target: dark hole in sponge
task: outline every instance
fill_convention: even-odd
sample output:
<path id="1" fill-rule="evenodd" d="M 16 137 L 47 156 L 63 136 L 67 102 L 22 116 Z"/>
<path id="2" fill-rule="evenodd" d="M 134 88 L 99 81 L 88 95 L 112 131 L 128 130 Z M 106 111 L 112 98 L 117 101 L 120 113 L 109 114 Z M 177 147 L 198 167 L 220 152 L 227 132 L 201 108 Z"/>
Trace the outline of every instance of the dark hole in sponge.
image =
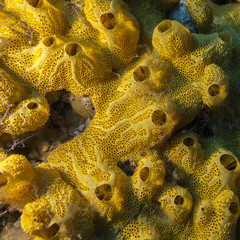
<path id="1" fill-rule="evenodd" d="M 184 199 L 181 195 L 177 195 L 174 199 L 174 203 L 177 205 L 182 205 L 184 201 Z"/>
<path id="2" fill-rule="evenodd" d="M 103 184 L 101 185 L 97 187 L 96 186 L 95 193 L 96 195 L 99 200 L 104 201 L 109 201 L 112 197 L 112 189 L 110 185 L 108 184 Z"/>
<path id="3" fill-rule="evenodd" d="M 229 206 L 228 210 L 229 208 L 229 210 L 232 214 L 236 214 L 238 211 L 238 204 L 236 202 L 232 202 Z"/>
<path id="4" fill-rule="evenodd" d="M 100 20 L 103 25 L 105 28 L 110 30 L 115 28 L 117 21 L 116 23 L 116 19 L 114 15 L 115 14 L 110 13 L 105 13 L 100 16 Z"/>
<path id="5" fill-rule="evenodd" d="M 158 31 L 162 33 L 166 31 L 172 27 L 172 21 L 170 20 L 165 20 L 161 22 L 158 26 Z"/>
<path id="6" fill-rule="evenodd" d="M 146 66 L 139 66 L 134 70 L 133 74 L 133 78 L 136 79 L 134 80 L 139 82 L 143 81 L 149 77 L 150 73 L 150 71 L 148 67 Z"/>
<path id="7" fill-rule="evenodd" d="M 217 96 L 220 92 L 220 86 L 216 84 L 212 84 L 208 89 L 208 93 L 213 97 Z"/>
<path id="8" fill-rule="evenodd" d="M 35 8 L 40 8 L 41 6 L 42 1 L 40 0 L 27 0 L 27 1 L 29 4 L 30 5 Z"/>
<path id="9" fill-rule="evenodd" d="M 70 43 L 66 45 L 65 49 L 66 53 L 70 56 L 74 56 L 81 50 L 81 46 L 77 43 Z"/>
<path id="10" fill-rule="evenodd" d="M 36 109 L 38 106 L 39 105 L 35 102 L 31 102 L 27 104 L 27 108 L 31 110 Z"/>
<path id="11" fill-rule="evenodd" d="M 140 172 L 140 177 L 143 182 L 144 182 L 149 178 L 150 172 L 148 167 L 145 167 L 141 169 Z"/>
<path id="12" fill-rule="evenodd" d="M 192 146 L 194 144 L 194 140 L 190 137 L 188 137 L 183 140 L 183 144 L 188 147 Z"/>
<path id="13" fill-rule="evenodd" d="M 235 157 L 229 154 L 223 154 L 220 158 L 220 162 L 226 169 L 232 171 L 230 170 L 234 170 L 237 166 L 237 161 Z"/>
<path id="14" fill-rule="evenodd" d="M 43 44 L 47 47 L 53 46 L 51 45 L 55 42 L 55 38 L 50 36 L 51 37 L 47 37 L 42 40 Z"/>
<path id="15" fill-rule="evenodd" d="M 129 158 L 131 159 L 129 159 L 125 161 L 119 161 L 117 164 L 118 167 L 128 176 L 132 176 L 134 174 L 137 164 L 132 160 L 134 159 Z"/>
<path id="16" fill-rule="evenodd" d="M 152 122 L 156 125 L 164 125 L 166 122 L 166 116 L 165 112 L 164 112 L 161 110 L 155 110 L 152 114 Z"/>

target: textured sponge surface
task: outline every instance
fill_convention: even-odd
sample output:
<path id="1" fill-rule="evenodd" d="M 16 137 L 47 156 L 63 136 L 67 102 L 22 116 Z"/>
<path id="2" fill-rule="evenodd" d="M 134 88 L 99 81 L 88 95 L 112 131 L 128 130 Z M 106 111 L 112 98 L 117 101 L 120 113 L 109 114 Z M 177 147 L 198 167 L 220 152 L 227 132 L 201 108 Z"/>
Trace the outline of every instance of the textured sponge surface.
<path id="1" fill-rule="evenodd" d="M 238 103 L 234 105 L 230 97 L 239 91 L 239 68 L 235 67 L 240 63 L 239 3 L 218 5 L 209 0 L 186 1 L 191 17 L 196 21 L 198 33 L 191 33 L 189 29 L 179 22 L 167 19 L 167 14 L 178 1 L 174 0 L 135 1 L 109 0 L 105 1 L 99 0 L 5 0 L 0 13 L 0 146 L 8 139 L 38 138 L 41 145 L 41 136 L 50 143 L 56 129 L 45 131 L 48 127 L 60 122 L 60 131 L 67 133 L 61 121 L 67 116 L 70 120 L 78 113 L 70 115 L 62 110 L 66 104 L 73 111 L 80 112 L 82 106 L 78 106 L 78 100 L 83 98 L 92 100 L 91 110 L 96 113 L 93 117 L 86 113 L 85 117 L 91 119 L 85 130 L 72 133 L 74 137 L 49 152 L 45 162 L 30 164 L 28 157 L 34 158 L 37 150 L 32 145 L 29 153 L 22 149 L 0 149 L 0 202 L 9 204 L 22 212 L 21 225 L 26 233 L 40 239 L 130 239 L 216 239 L 223 240 L 234 239 L 236 223 L 239 217 L 239 191 L 240 167 L 237 155 L 221 145 L 221 134 L 216 135 L 220 130 L 218 122 L 222 122 L 226 133 L 230 136 L 239 125 L 225 124 L 230 115 L 235 116 Z M 206 112 L 207 117 L 200 127 L 203 133 L 197 127 L 201 112 Z M 216 119 L 211 128 L 209 123 L 212 116 Z M 203 135 L 216 137 L 212 142 Z M 58 95 L 63 99 L 54 102 Z"/>

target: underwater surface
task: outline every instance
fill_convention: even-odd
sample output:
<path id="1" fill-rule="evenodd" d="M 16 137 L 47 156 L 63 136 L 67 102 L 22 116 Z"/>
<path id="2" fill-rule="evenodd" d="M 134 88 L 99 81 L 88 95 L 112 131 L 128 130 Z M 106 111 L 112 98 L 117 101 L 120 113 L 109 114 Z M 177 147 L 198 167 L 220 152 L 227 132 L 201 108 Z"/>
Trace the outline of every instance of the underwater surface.
<path id="1" fill-rule="evenodd" d="M 102 239 L 134 240 L 139 239 L 217 239 L 221 240 L 240 239 L 239 205 L 240 189 L 240 109 L 239 105 L 240 85 L 240 1 L 222 0 L 19 0 L 0 0 L 0 239 L 71 239 L 75 240 Z"/>

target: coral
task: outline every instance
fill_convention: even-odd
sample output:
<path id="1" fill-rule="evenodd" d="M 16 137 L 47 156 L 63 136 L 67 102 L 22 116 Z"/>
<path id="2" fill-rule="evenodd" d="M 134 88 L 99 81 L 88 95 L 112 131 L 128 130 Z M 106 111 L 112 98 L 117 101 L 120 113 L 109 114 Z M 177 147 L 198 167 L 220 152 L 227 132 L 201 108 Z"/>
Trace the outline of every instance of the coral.
<path id="1" fill-rule="evenodd" d="M 111 70 L 110 65 L 101 49 L 93 44 L 82 44 L 78 42 L 66 42 L 54 36 L 47 36 L 40 40 L 40 42 L 36 45 L 24 50 L 17 54 L 11 54 L 13 50 L 5 50 L 10 53 L 3 57 L 5 64 L 15 70 L 27 83 L 32 85 L 40 94 L 44 95 L 48 92 L 66 89 L 77 95 L 84 94 L 87 88 L 89 88 L 103 79 L 109 77 Z"/>
<path id="2" fill-rule="evenodd" d="M 41 164 L 37 168 L 33 168 L 26 158 L 22 155 L 14 154 L 8 157 L 3 155 L 0 164 L 0 170 L 1 196 L 0 201 L 8 203 L 8 204 L 23 211 L 21 219 L 21 224 L 23 229 L 26 233 L 42 237 L 43 239 L 53 237 L 60 228 L 60 225 L 64 224 L 63 232 L 65 231 L 69 234 L 79 234 L 88 240 L 90 234 L 93 230 L 92 213 L 88 204 L 79 194 L 76 190 L 62 180 L 58 172 L 45 164 Z M 81 229 L 77 229 L 81 225 Z"/>
<path id="3" fill-rule="evenodd" d="M 33 189 L 31 189 L 31 183 L 35 176 L 35 174 L 32 166 L 24 156 L 20 155 L 12 155 L 1 159 L 0 166 L 1 176 L 0 174 L 2 190 L 1 198 L 1 202 L 6 202 L 19 209 L 23 209 L 26 204 L 34 199 L 33 194 Z"/>
<path id="4" fill-rule="evenodd" d="M 8 105 L 8 107 L 1 118 L 0 131 L 0 135 L 4 133 L 14 135 L 18 135 L 33 131 L 47 122 L 49 115 L 49 106 L 46 100 L 39 97 L 33 98 L 24 100 L 15 106 L 15 104 Z M 12 89 L 8 89 L 11 91 L 13 90 L 15 86 L 13 86 Z M 11 101 L 15 99 L 13 97 Z"/>
<path id="5" fill-rule="evenodd" d="M 114 1 L 107 0 L 103 2 L 98 0 L 92 1 L 85 1 L 84 11 L 85 11 L 87 19 L 91 24 L 98 32 L 98 39 L 103 49 L 107 49 L 113 54 L 113 59 L 111 59 L 113 68 L 117 68 L 122 65 L 130 62 L 135 55 L 137 49 L 137 45 L 139 38 L 139 28 L 138 23 L 129 11 L 126 5 L 123 1 L 117 0 L 112 0 Z"/>
<path id="6" fill-rule="evenodd" d="M 35 183 L 38 186 L 35 195 L 41 196 L 36 201 L 30 202 L 24 207 L 21 219 L 21 224 L 24 231 L 29 234 L 38 236 L 42 239 L 47 239 L 55 236 L 58 231 L 62 232 L 63 235 L 71 236 L 80 236 L 85 239 L 89 239 L 89 238 L 93 231 L 92 212 L 86 200 L 82 198 L 76 190 L 62 180 L 57 171 L 53 171 L 47 166 L 43 164 L 38 167 L 35 171 L 38 176 Z"/>
<path id="7" fill-rule="evenodd" d="M 0 71 L 1 80 L 1 84 L 0 86 L 1 88 L 0 97 L 1 95 L 0 112 L 1 114 L 5 113 L 9 108 L 11 106 L 13 106 L 24 100 L 26 95 L 27 95 L 26 91 L 23 86 L 14 80 L 7 72 L 2 69 Z"/>
<path id="8" fill-rule="evenodd" d="M 232 46 L 229 50 L 233 56 L 232 61 L 228 62 L 224 61 L 220 65 L 229 77 L 230 84 L 239 90 L 239 82 L 238 80 L 240 75 L 239 70 L 234 68 L 234 66 L 238 65 L 240 60 L 239 57 L 239 25 L 240 17 L 239 15 L 240 7 L 239 3 L 235 3 L 220 5 L 218 5 L 209 0 L 204 1 L 200 0 L 195 0 L 193 1 L 187 0 L 187 4 L 189 12 L 193 18 L 196 22 L 198 32 L 207 34 L 212 33 L 216 33 L 220 34 L 220 38 L 224 41 L 228 41 Z"/>
<path id="9" fill-rule="evenodd" d="M 132 177 L 132 183 L 135 194 L 138 196 L 138 199 L 141 204 L 146 203 L 148 203 L 152 201 L 154 197 L 164 184 L 165 182 L 165 178 L 166 172 L 165 167 L 162 160 L 160 160 L 155 152 L 151 152 L 142 154 L 143 155 L 140 159 L 138 163 L 138 165 Z"/>
<path id="10" fill-rule="evenodd" d="M 152 36 L 154 28 L 162 21 L 166 19 L 166 13 L 179 1 L 177 0 L 164 0 L 160 1 L 156 0 L 150 1 L 140 0 L 134 1 L 136 0 L 126 0 L 126 2 L 137 19 L 140 25 L 141 31 L 140 33 L 141 37 L 141 43 L 151 43 Z"/>
<path id="11" fill-rule="evenodd" d="M 45 163 L 32 165 L 22 153 L 0 151 L 0 201 L 22 211 L 21 226 L 26 233 L 40 239 L 91 239 L 94 235 L 106 239 L 218 239 L 234 239 L 234 233 L 239 213 L 239 190 L 240 167 L 237 157 L 221 144 L 221 134 L 216 135 L 215 142 L 191 132 L 184 132 L 180 130 L 193 122 L 201 110 L 216 111 L 228 103 L 228 95 L 238 75 L 238 70 L 230 72 L 230 64 L 234 59 L 239 62 L 239 38 L 235 22 L 239 23 L 237 14 L 233 8 L 236 4 L 219 6 L 209 1 L 187 1 L 189 12 L 196 21 L 199 33 L 192 33 L 179 22 L 165 19 L 168 11 L 176 4 L 177 0 L 148 1 L 96 0 L 74 1 L 38 0 L 5 0 L 5 6 L 0 12 L 1 27 L 0 32 L 0 115 L 0 139 L 29 136 L 31 131 L 39 132 L 39 148 L 47 146 L 46 140 L 59 136 L 53 129 L 38 129 L 48 121 L 51 105 L 57 105 L 55 98 L 58 91 L 68 91 L 68 103 L 72 106 L 67 122 L 76 128 L 84 105 L 87 109 L 83 115 L 91 121 L 84 131 L 65 143 L 50 151 Z M 216 25 L 219 16 L 223 17 L 222 24 Z M 226 21 L 231 25 L 230 31 L 226 27 Z M 231 10 L 232 18 L 225 12 Z M 52 112 L 58 118 L 58 110 Z"/>
<path id="12" fill-rule="evenodd" d="M 62 12 L 56 8 L 46 0 L 29 0 L 27 1 L 23 0 L 19 0 L 11 1 L 5 0 L 5 11 L 9 11 L 14 13 L 23 19 L 28 25 L 31 28 L 42 35 L 60 34 L 64 34 L 67 29 L 67 23 L 66 23 Z"/>
<path id="13" fill-rule="evenodd" d="M 173 7 L 168 14 L 168 18 L 171 20 L 175 20 L 181 23 L 192 32 L 197 32 L 196 29 L 195 22 L 189 13 L 188 14 L 186 0 L 181 0 Z"/>
<path id="14" fill-rule="evenodd" d="M 0 69 L 1 86 L 0 95 L 1 99 L 0 108 L 1 117 L 0 126 L 0 135 L 6 133 L 14 135 L 19 135 L 31 131 L 33 131 L 47 122 L 49 115 L 49 106 L 46 100 L 36 95 L 35 91 L 27 91 L 24 87 L 24 85 L 19 82 L 15 81 L 15 79 L 4 70 Z"/>
<path id="15" fill-rule="evenodd" d="M 239 213 L 239 204 L 237 184 L 237 178 L 239 177 L 240 167 L 237 157 L 230 152 L 223 149 L 213 150 L 213 145 L 203 150 L 200 143 L 197 136 L 191 132 L 184 134 L 180 134 L 173 139 L 169 148 L 166 152 L 166 156 L 172 164 L 173 176 L 178 184 L 170 184 L 162 188 L 156 196 L 153 201 L 143 207 L 137 219 L 127 225 L 118 235 L 118 239 L 124 238 L 129 239 L 142 239 L 147 237 L 149 239 L 160 239 L 169 236 L 174 239 L 209 239 L 213 237 L 217 239 L 230 239 L 234 238 L 234 229 Z M 189 219 L 190 213 L 193 216 Z M 149 194 L 146 190 L 145 195 Z"/>

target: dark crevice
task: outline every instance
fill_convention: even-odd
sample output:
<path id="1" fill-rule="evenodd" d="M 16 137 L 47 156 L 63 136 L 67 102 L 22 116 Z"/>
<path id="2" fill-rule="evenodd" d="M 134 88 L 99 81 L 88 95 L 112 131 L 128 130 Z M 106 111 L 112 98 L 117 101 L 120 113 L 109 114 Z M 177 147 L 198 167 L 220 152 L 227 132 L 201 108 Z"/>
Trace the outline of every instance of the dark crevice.
<path id="1" fill-rule="evenodd" d="M 65 90 L 60 90 L 62 91 L 51 92 L 46 95 L 47 100 L 50 105 L 50 116 L 48 121 L 45 125 L 33 132 L 32 132 L 18 136 L 2 135 L 0 143 L 0 147 L 6 154 L 22 154 L 26 156 L 28 160 L 34 163 L 45 161 L 49 153 L 51 152 L 61 144 L 67 142 L 77 135 L 84 131 L 86 127 L 95 114 L 95 109 L 89 97 L 88 96 L 76 97 L 71 93 Z M 29 106 L 30 109 L 37 110 L 37 106 L 35 102 L 32 102 Z"/>
<path id="2" fill-rule="evenodd" d="M 137 165 L 132 159 L 128 159 L 128 160 L 120 162 L 120 160 L 117 164 L 118 167 L 128 176 L 132 176 L 134 173 L 137 166 Z"/>
<path id="3" fill-rule="evenodd" d="M 21 216 L 21 212 L 17 210 L 10 210 L 7 205 L 3 204 L 4 205 L 0 205 L 0 235 L 4 228 L 12 226 L 20 217 Z"/>
<path id="4" fill-rule="evenodd" d="M 219 5 L 222 5 L 230 3 L 234 3 L 236 1 L 230 0 L 212 0 L 213 2 Z"/>

